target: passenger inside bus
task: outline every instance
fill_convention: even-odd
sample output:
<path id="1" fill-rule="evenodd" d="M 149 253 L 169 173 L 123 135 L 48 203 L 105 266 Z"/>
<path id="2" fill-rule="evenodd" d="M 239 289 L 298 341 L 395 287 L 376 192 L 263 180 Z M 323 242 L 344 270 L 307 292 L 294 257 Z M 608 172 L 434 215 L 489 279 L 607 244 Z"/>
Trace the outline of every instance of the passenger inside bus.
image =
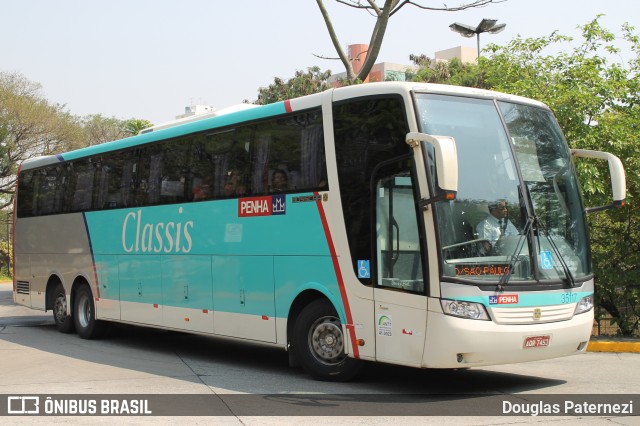
<path id="1" fill-rule="evenodd" d="M 288 189 L 288 177 L 286 172 L 282 169 L 277 169 L 273 172 L 272 177 L 271 192 L 276 193 L 283 192 Z"/>
<path id="2" fill-rule="evenodd" d="M 224 197 L 234 197 L 243 196 L 247 195 L 247 190 L 244 181 L 243 177 L 239 171 L 235 169 L 233 169 L 228 172 L 228 179 L 224 186 Z"/>
<path id="3" fill-rule="evenodd" d="M 203 177 L 198 184 L 194 187 L 193 192 L 193 200 L 204 200 L 211 199 L 213 195 L 212 190 L 211 179 L 208 177 Z"/>

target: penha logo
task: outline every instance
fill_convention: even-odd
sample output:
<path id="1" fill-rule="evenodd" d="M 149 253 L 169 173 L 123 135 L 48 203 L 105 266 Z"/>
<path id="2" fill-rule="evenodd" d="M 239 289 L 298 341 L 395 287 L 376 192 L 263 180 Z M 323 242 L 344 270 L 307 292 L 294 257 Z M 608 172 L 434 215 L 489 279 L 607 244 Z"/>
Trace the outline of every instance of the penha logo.
<path id="1" fill-rule="evenodd" d="M 274 195 L 272 196 L 267 196 L 244 198 L 238 199 L 238 217 L 270 216 L 275 215 L 282 215 L 286 214 L 286 195 Z"/>
<path id="2" fill-rule="evenodd" d="M 493 305 L 494 304 L 517 304 L 519 303 L 519 299 L 518 294 L 505 294 L 503 295 L 499 295 L 489 296 L 489 303 Z"/>

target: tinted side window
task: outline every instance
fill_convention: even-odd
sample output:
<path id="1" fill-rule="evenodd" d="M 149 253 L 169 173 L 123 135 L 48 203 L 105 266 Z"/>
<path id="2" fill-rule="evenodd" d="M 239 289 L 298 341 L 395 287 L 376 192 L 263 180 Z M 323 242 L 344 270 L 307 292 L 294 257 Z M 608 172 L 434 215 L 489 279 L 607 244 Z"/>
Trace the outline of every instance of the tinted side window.
<path id="1" fill-rule="evenodd" d="M 203 141 L 196 143 L 193 168 L 195 172 L 194 185 L 200 180 L 213 188 L 213 198 L 232 198 L 273 193 L 283 193 L 326 190 L 326 166 L 322 123 L 320 111 L 313 111 L 207 135 Z"/>
<path id="2" fill-rule="evenodd" d="M 402 97 L 392 98 L 367 98 L 336 104 L 333 110 L 337 163 L 344 217 L 354 271 L 357 277 L 357 260 L 369 260 L 373 257 L 372 236 L 376 234 L 372 226 L 371 209 L 372 204 L 370 187 L 372 174 L 377 165 L 386 160 L 410 153 L 410 149 L 405 142 L 408 126 Z M 362 279 L 367 284 L 369 279 Z"/>
<path id="3" fill-rule="evenodd" d="M 69 178 L 68 166 L 57 165 L 43 169 L 31 170 L 21 172 L 18 180 L 17 203 L 17 213 L 18 217 L 26 217 L 64 213 L 70 207 L 71 203 L 65 191 Z"/>
<path id="4" fill-rule="evenodd" d="M 261 193 L 274 193 L 301 192 L 327 189 L 324 141 L 321 112 L 317 110 L 279 119 L 266 123 L 257 125 L 252 160 L 252 184 Z"/>
<path id="5" fill-rule="evenodd" d="M 69 183 L 67 187 L 68 199 L 69 205 L 67 211 L 76 212 L 90 210 L 92 207 L 94 192 L 94 183 L 95 171 L 94 164 L 89 160 L 80 160 L 66 165 L 68 168 L 70 176 Z"/>
<path id="6" fill-rule="evenodd" d="M 29 217 L 34 215 L 33 206 L 35 193 L 34 189 L 35 189 L 34 181 L 35 175 L 33 171 L 24 171 L 19 174 L 17 197 L 17 217 Z"/>
<path id="7" fill-rule="evenodd" d="M 158 145 L 148 147 L 143 154 L 144 161 L 140 161 L 140 172 L 142 183 L 146 188 L 147 196 L 146 205 L 181 203 L 190 199 L 189 183 L 191 178 L 189 166 L 189 161 L 192 149 L 192 138 L 183 138 L 164 142 Z"/>
<path id="8" fill-rule="evenodd" d="M 62 213 L 64 208 L 65 194 L 66 176 L 64 172 L 65 168 L 60 165 L 35 171 L 35 186 L 34 190 L 35 194 L 33 202 L 33 209 L 34 215 L 46 215 Z"/>
<path id="9" fill-rule="evenodd" d="M 227 129 L 217 129 L 207 133 L 193 134 L 121 151 L 110 152 L 66 163 L 21 173 L 18 203 L 18 216 L 22 217 L 96 210 L 157 205 L 214 199 L 236 198 L 255 195 L 326 190 L 327 186 L 322 115 L 318 109 Z"/>
<path id="10" fill-rule="evenodd" d="M 105 154 L 98 159 L 100 163 L 99 172 L 100 177 L 95 183 L 100 187 L 100 194 L 96 199 L 96 204 L 93 209 L 110 208 L 116 208 L 136 206 L 135 202 L 136 198 L 135 189 L 138 155 L 138 149 L 133 151 L 115 152 Z"/>
<path id="11" fill-rule="evenodd" d="M 253 126 L 248 126 L 241 128 L 207 135 L 204 148 L 207 157 L 211 159 L 209 166 L 204 168 L 207 172 L 202 178 L 210 178 L 213 184 L 214 192 L 214 198 L 234 198 L 247 196 L 255 193 L 256 189 L 251 187 L 251 176 L 250 157 L 252 148 Z"/>

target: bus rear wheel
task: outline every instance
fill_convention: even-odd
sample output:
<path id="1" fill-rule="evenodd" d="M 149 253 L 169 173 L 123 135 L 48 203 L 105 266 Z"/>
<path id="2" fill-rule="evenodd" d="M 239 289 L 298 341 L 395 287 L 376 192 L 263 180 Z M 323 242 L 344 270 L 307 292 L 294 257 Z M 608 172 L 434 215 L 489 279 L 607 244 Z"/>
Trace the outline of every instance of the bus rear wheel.
<path id="1" fill-rule="evenodd" d="M 294 325 L 293 336 L 293 344 L 294 352 L 300 364 L 307 372 L 317 379 L 331 381 L 346 381 L 351 379 L 360 371 L 361 361 L 346 356 L 345 349 L 345 338 L 341 322 L 331 303 L 325 299 L 318 299 L 306 306 L 299 315 Z"/>
<path id="2" fill-rule="evenodd" d="M 84 284 L 77 290 L 75 297 L 74 311 L 73 312 L 75 327 L 79 336 L 84 339 L 95 339 L 101 337 L 104 333 L 106 324 L 101 321 L 97 321 L 95 317 L 95 306 L 91 291 L 88 285 Z"/>
<path id="3" fill-rule="evenodd" d="M 57 283 L 54 289 L 53 302 L 53 316 L 55 324 L 58 330 L 63 333 L 72 333 L 75 331 L 73 318 L 67 314 L 68 311 L 67 300 L 64 287 L 61 283 Z"/>

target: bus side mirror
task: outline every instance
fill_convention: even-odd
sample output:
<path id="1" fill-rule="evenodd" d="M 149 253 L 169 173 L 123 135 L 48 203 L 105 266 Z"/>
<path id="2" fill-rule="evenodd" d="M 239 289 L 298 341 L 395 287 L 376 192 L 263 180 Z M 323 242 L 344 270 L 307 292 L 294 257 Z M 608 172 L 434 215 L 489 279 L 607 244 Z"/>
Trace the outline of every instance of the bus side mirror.
<path id="1" fill-rule="evenodd" d="M 578 158 L 591 158 L 605 160 L 608 162 L 611 180 L 613 199 L 613 203 L 605 206 L 585 208 L 587 213 L 604 210 L 615 207 L 621 207 L 625 205 L 626 191 L 626 181 L 624 168 L 620 159 L 616 156 L 606 152 L 578 149 L 572 149 L 571 152 L 572 156 Z"/>
<path id="2" fill-rule="evenodd" d="M 426 200 L 424 203 L 429 204 L 440 200 L 447 199 L 451 200 L 455 198 L 458 186 L 458 163 L 456 142 L 453 137 L 428 135 L 423 133 L 412 132 L 407 134 L 405 142 L 415 150 L 421 150 L 424 159 L 426 170 L 430 170 L 431 167 L 435 167 L 437 182 L 437 192 L 430 200 Z M 428 160 L 431 157 L 429 147 L 431 146 L 434 150 L 434 156 L 433 160 L 434 164 Z"/>

